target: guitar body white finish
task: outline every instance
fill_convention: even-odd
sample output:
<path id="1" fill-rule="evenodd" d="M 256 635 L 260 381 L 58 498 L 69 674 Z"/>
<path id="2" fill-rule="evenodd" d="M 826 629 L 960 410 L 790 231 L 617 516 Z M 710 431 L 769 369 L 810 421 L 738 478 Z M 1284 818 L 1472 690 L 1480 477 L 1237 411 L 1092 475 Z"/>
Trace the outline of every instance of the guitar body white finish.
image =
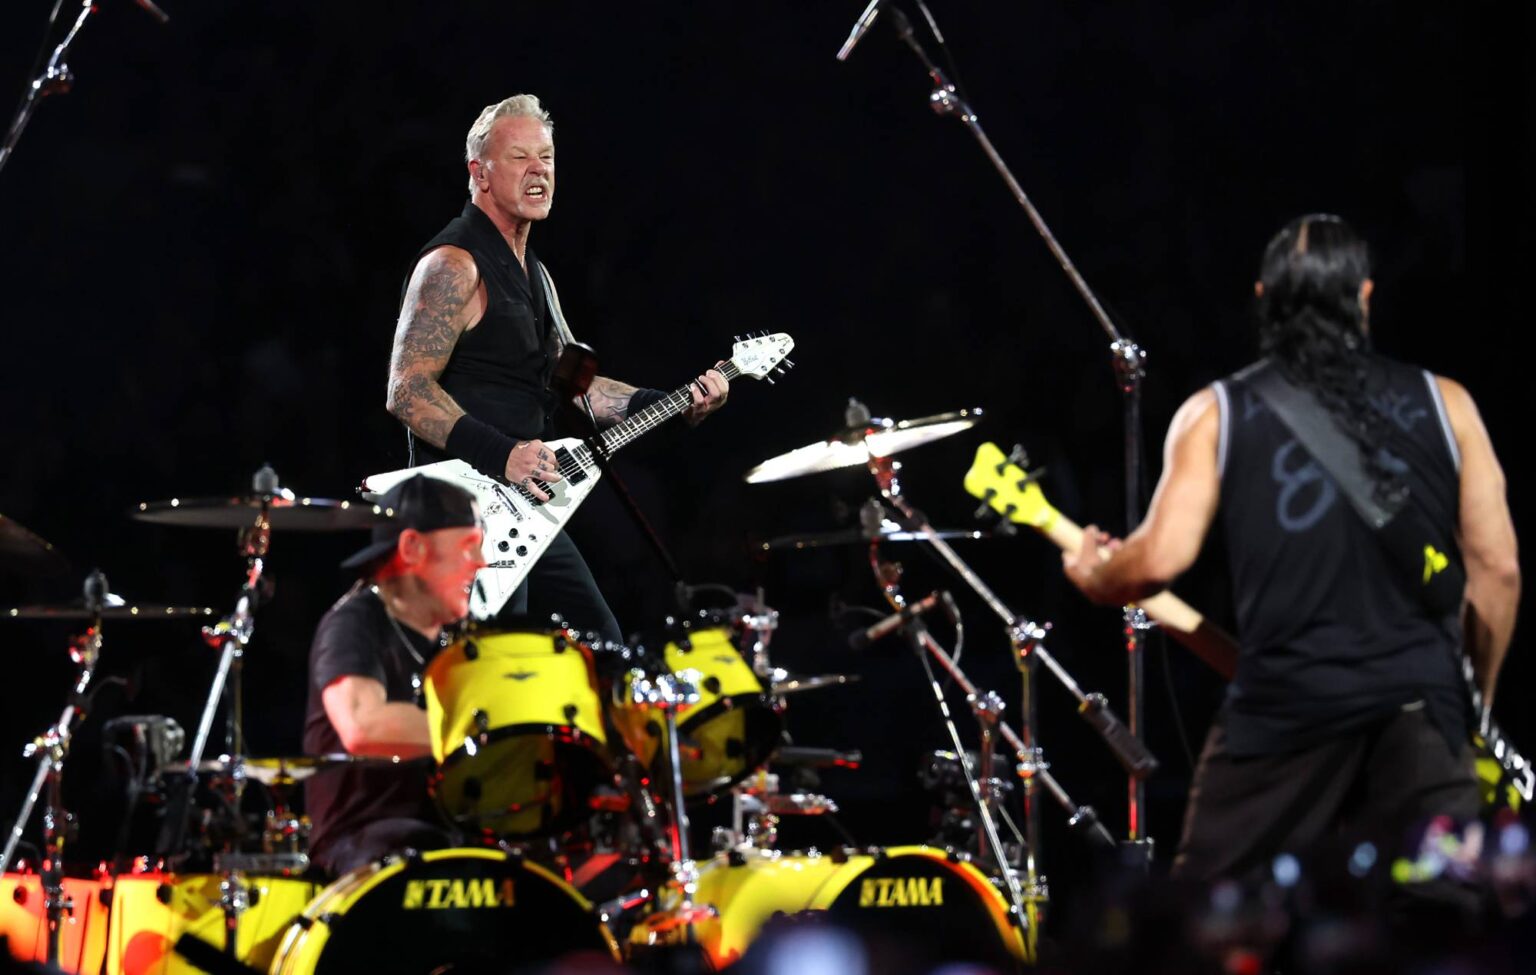
<path id="1" fill-rule="evenodd" d="M 591 492 L 602 472 L 593 464 L 575 464 L 576 453 L 586 454 L 585 446 L 580 439 L 570 438 L 545 443 L 562 461 L 562 469 L 577 468 L 583 475 L 580 480 L 568 474 L 564 480 L 543 485 L 551 500 L 542 503 L 520 489 L 484 475 L 465 462 L 453 460 L 373 475 L 364 480 L 363 489 L 371 494 L 382 494 L 397 484 L 419 473 L 458 485 L 475 496 L 485 525 L 484 557 L 488 566 L 477 575 L 470 602 L 471 615 L 483 620 L 497 613 L 521 584 L 557 534 Z"/>
<path id="2" fill-rule="evenodd" d="M 552 498 L 542 502 L 517 485 L 486 476 L 463 461 L 452 460 L 368 476 L 363 483 L 363 492 L 377 496 L 417 474 L 441 479 L 469 491 L 477 500 L 486 530 L 483 552 L 488 567 L 477 574 L 470 601 L 471 616 L 484 621 L 499 612 L 596 484 L 602 472 L 587 443 L 577 437 L 544 442 L 554 453 L 563 480 L 540 485 Z M 792 363 L 785 358 L 795 344 L 786 332 L 739 338 L 732 347 L 732 358 L 715 367 L 730 381 L 741 377 L 765 379 L 770 371 L 784 372 Z M 686 385 L 601 433 L 597 446 L 605 456 L 682 413 L 691 405 L 690 388 Z"/>

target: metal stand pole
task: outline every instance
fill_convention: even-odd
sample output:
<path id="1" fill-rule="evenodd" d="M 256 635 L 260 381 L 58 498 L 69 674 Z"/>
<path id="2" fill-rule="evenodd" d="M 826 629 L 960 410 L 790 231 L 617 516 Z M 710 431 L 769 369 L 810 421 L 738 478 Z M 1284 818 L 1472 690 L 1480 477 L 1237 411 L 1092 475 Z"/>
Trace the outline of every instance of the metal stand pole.
<path id="1" fill-rule="evenodd" d="M 935 113 L 956 117 L 972 134 L 1108 338 L 1118 382 L 1125 396 L 1126 534 L 1140 523 L 1140 383 L 1144 376 L 1146 352 L 1120 332 L 982 128 L 974 111 L 941 69 L 929 57 L 916 38 L 910 21 L 894 4 L 888 8 L 899 37 L 922 62 L 934 85 L 928 101 Z M 1149 624 L 1141 611 L 1127 607 L 1125 612 L 1130 735 L 1144 750 L 1144 635 Z M 1144 810 L 1145 789 L 1140 777 L 1132 774 L 1128 780 L 1128 843 L 1144 845 L 1150 859 L 1150 842 L 1147 838 Z"/>
<path id="2" fill-rule="evenodd" d="M 89 700 L 87 696 L 102 645 L 100 610 L 109 591 L 105 577 L 99 571 L 91 573 L 85 584 L 86 605 L 96 616 L 91 627 L 83 635 L 71 641 L 70 656 L 79 669 L 72 690 L 58 721 L 24 749 L 25 757 L 38 759 L 38 768 L 0 858 L 0 874 L 9 868 L 36 803 L 46 790 L 42 818 L 44 838 L 40 876 L 47 929 L 46 960 L 51 967 L 59 962 L 60 930 L 63 917 L 72 913 L 74 905 L 63 888 L 63 858 L 73 821 L 62 800 L 62 776 L 76 719 L 84 720 Z"/>

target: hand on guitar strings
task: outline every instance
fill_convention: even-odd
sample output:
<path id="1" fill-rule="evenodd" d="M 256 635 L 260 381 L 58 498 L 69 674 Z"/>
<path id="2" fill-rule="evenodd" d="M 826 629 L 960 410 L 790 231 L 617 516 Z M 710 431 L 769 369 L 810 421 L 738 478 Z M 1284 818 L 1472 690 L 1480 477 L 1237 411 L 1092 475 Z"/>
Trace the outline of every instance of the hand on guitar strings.
<path id="1" fill-rule="evenodd" d="M 509 454 L 505 469 L 505 477 L 509 482 L 519 485 L 540 501 L 547 501 L 552 496 L 544 489 L 543 484 L 562 480 L 554 452 L 540 440 L 518 441 Z"/>
<path id="2" fill-rule="evenodd" d="M 688 384 L 692 403 L 682 414 L 686 421 L 691 425 L 696 425 L 708 415 L 725 404 L 729 393 L 729 382 L 718 368 L 711 368 Z M 723 361 L 716 366 L 724 365 Z"/>
<path id="3" fill-rule="evenodd" d="M 1070 581 L 1093 601 L 1099 602 L 1097 576 L 1100 569 L 1122 546 L 1122 540 L 1111 537 L 1096 526 L 1090 525 L 1083 529 L 1081 543 L 1076 550 L 1065 550 L 1062 554 L 1063 568 Z"/>

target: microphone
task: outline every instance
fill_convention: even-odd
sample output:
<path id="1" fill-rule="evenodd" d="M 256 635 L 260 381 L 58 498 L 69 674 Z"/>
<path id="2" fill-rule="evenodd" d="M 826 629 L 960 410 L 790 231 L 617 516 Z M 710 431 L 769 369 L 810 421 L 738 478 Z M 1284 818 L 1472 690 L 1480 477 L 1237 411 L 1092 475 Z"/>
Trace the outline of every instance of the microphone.
<path id="1" fill-rule="evenodd" d="M 901 628 L 911 621 L 941 605 L 944 593 L 935 591 L 914 604 L 910 604 L 899 612 L 886 617 L 865 629 L 853 632 L 848 639 L 848 644 L 851 649 L 859 650 Z"/>
<path id="2" fill-rule="evenodd" d="M 853 49 L 877 19 L 883 0 L 871 0 L 853 27 L 849 36 L 835 57 L 840 61 L 846 61 Z M 140 0 L 141 3 L 148 0 Z"/>

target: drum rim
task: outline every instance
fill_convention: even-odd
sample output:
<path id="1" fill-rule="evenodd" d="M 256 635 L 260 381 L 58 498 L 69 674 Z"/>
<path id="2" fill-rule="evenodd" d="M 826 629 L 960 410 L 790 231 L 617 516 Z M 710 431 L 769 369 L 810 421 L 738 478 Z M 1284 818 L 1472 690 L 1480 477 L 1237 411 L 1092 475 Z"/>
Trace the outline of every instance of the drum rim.
<path id="1" fill-rule="evenodd" d="M 615 962 L 622 961 L 622 951 L 611 930 L 596 916 L 592 902 L 560 876 L 542 865 L 506 850 L 480 847 L 446 847 L 419 852 L 413 856 L 391 854 L 358 867 L 338 877 L 315 894 L 302 912 L 286 930 L 273 959 L 271 971 L 275 973 L 285 971 L 290 963 L 296 963 L 295 952 L 300 951 L 317 925 L 323 926 L 327 942 L 332 934 L 326 915 L 344 915 L 361 898 L 391 877 L 414 866 L 446 859 L 475 859 L 509 861 L 553 884 L 574 901 L 595 925 Z M 349 895 L 340 909 L 317 910 L 333 897 L 345 893 Z M 323 944 L 316 952 L 323 952 Z"/>
<path id="2" fill-rule="evenodd" d="M 523 724 L 501 726 L 475 735 L 476 755 L 479 750 L 513 737 L 551 737 L 559 739 L 557 743 L 577 746 L 597 757 L 606 771 L 612 771 L 613 766 L 604 739 L 590 734 L 573 725 L 559 725 L 542 722 L 528 722 Z M 461 744 L 437 763 L 438 771 L 449 768 L 466 757 L 473 757 L 465 745 Z"/>

